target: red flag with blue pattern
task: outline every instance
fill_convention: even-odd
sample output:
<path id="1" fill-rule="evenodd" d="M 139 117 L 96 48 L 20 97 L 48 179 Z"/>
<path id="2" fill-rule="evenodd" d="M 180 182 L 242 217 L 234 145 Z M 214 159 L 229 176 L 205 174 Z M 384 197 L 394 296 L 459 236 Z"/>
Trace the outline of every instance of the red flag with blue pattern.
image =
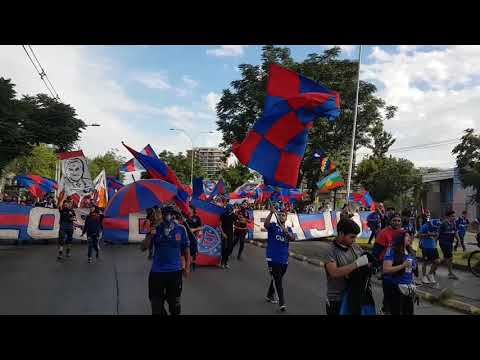
<path id="1" fill-rule="evenodd" d="M 141 171 L 145 171 L 144 167 L 141 164 L 136 158 L 132 158 L 120 167 L 119 171 L 126 172 Z M 150 144 L 147 144 L 141 152 L 142 154 L 155 157 L 158 158 L 158 157 L 154 151 Z"/>
<path id="2" fill-rule="evenodd" d="M 331 90 L 323 85 L 276 64 L 271 64 L 264 111 L 261 117 L 248 132 L 242 143 L 233 145 L 232 150 L 241 163 L 262 174 L 267 184 L 289 188 L 294 188 L 297 184 L 299 170 L 305 151 L 309 131 L 315 118 L 323 117 L 333 121 L 340 115 L 339 102 L 339 93 Z"/>

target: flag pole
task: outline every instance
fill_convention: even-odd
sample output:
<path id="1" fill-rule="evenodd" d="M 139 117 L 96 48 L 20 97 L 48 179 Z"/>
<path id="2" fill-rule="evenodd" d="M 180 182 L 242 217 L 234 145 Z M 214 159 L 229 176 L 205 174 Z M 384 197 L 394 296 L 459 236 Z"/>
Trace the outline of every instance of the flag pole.
<path id="1" fill-rule="evenodd" d="M 346 201 L 348 205 L 349 200 L 351 189 L 351 182 L 353 163 L 354 153 L 355 147 L 356 127 L 358 108 L 359 87 L 360 77 L 360 71 L 361 59 L 362 45 L 359 45 L 358 64 L 357 84 L 356 93 L 355 105 L 353 125 L 352 138 L 351 152 L 350 157 L 348 177 L 347 184 L 347 196 Z"/>

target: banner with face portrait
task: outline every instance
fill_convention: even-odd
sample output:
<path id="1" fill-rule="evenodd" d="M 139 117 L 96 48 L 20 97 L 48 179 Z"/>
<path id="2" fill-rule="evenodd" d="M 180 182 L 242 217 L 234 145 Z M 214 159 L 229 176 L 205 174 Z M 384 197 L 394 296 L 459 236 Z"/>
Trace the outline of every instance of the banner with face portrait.
<path id="1" fill-rule="evenodd" d="M 71 198 L 73 203 L 73 207 L 88 207 L 91 202 L 92 195 L 94 188 L 87 162 L 82 150 L 77 151 L 60 153 L 59 158 L 61 161 L 61 165 L 62 177 L 59 186 L 59 196 L 58 203 L 61 204 L 69 195 Z"/>

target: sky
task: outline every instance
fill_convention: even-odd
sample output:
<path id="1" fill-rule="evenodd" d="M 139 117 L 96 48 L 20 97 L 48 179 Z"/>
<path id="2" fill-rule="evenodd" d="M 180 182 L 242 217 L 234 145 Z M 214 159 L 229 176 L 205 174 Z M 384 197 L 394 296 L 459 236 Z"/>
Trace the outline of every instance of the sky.
<path id="1" fill-rule="evenodd" d="M 79 146 L 89 158 L 104 153 L 110 149 L 118 149 L 123 156 L 130 158 L 121 141 L 139 150 L 149 142 L 156 151 L 166 150 L 177 152 L 190 148 L 192 139 L 194 146 L 218 146 L 222 136 L 216 129 L 215 105 L 220 98 L 222 90 L 229 87 L 231 81 L 241 78 L 237 66 L 243 63 L 260 64 L 261 46 L 236 45 L 126 46 L 37 46 L 32 47 L 62 101 L 71 105 L 77 110 L 78 116 L 88 124 L 97 123 L 101 127 L 88 127 L 82 134 Z M 447 168 L 456 164 L 450 150 L 456 145 L 451 143 L 428 148 L 413 149 L 409 147 L 460 138 L 464 129 L 472 127 L 478 130 L 480 126 L 480 46 L 426 46 L 402 45 L 363 46 L 360 79 L 372 82 L 377 86 L 377 95 L 385 100 L 388 105 L 397 105 L 399 110 L 394 118 L 385 122 L 385 128 L 394 134 L 396 142 L 392 147 L 391 155 L 409 159 L 419 166 Z M 0 46 L 0 76 L 11 78 L 16 85 L 17 95 L 47 93 L 46 88 L 21 46 Z M 310 53 L 320 53 L 333 45 L 290 46 L 294 60 L 302 61 Z M 358 58 L 358 45 L 341 45 L 343 58 Z M 180 132 L 169 130 L 172 128 L 182 129 L 190 134 L 191 139 Z M 369 152 L 365 149 L 359 149 L 359 159 Z"/>

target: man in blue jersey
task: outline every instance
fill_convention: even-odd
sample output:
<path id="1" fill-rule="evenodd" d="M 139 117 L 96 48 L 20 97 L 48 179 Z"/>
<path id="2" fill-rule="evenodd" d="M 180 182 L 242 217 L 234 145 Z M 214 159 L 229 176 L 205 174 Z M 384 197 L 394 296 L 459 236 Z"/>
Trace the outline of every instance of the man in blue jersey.
<path id="1" fill-rule="evenodd" d="M 461 245 L 464 252 L 466 251 L 466 248 L 464 242 L 464 238 L 469 225 L 469 221 L 467 217 L 467 211 L 463 211 L 461 217 L 460 217 L 456 220 L 456 224 L 458 232 L 458 235 L 460 240 L 455 243 L 454 249 L 456 252 L 460 241 Z"/>
<path id="2" fill-rule="evenodd" d="M 459 238 L 455 222 L 455 211 L 451 210 L 446 213 L 446 218 L 442 223 L 439 228 L 439 234 L 438 238 L 440 247 L 443 254 L 444 260 L 446 262 L 448 269 L 448 279 L 458 280 L 458 278 L 452 271 L 453 249 L 454 239 L 457 239 L 459 242 Z"/>
<path id="3" fill-rule="evenodd" d="M 422 257 L 423 261 L 422 266 L 422 282 L 426 284 L 432 283 L 432 284 L 436 283 L 435 276 L 437 267 L 440 262 L 437 246 L 436 238 L 438 235 L 438 228 L 433 225 L 429 216 L 425 215 L 424 222 L 420 229 L 420 247 L 422 251 Z M 427 268 L 428 264 L 432 264 L 430 270 L 427 275 Z"/>
<path id="4" fill-rule="evenodd" d="M 181 311 L 182 273 L 182 264 L 181 257 L 184 257 L 185 263 L 183 270 L 184 275 L 188 277 L 190 266 L 189 241 L 185 227 L 174 222 L 175 210 L 169 206 L 162 209 L 161 220 L 157 226 L 151 230 L 144 240 L 142 248 L 144 251 L 150 248 L 150 242 L 154 242 L 154 252 L 151 271 L 148 280 L 149 294 L 152 310 L 152 315 L 168 315 L 164 307 L 164 302 L 167 301 L 170 315 L 179 315 Z"/>
<path id="5" fill-rule="evenodd" d="M 291 228 L 284 226 L 288 215 L 284 212 L 277 212 L 274 206 L 271 206 L 270 212 L 265 221 L 264 226 L 268 233 L 268 238 L 266 252 L 266 258 L 270 275 L 272 276 L 266 299 L 269 302 L 276 303 L 275 296 L 275 292 L 277 293 L 279 300 L 279 310 L 283 313 L 286 309 L 282 280 L 286 272 L 288 264 L 289 248 L 289 241 L 294 241 L 295 239 Z M 274 214 L 276 215 L 277 223 L 271 222 L 271 219 Z"/>

